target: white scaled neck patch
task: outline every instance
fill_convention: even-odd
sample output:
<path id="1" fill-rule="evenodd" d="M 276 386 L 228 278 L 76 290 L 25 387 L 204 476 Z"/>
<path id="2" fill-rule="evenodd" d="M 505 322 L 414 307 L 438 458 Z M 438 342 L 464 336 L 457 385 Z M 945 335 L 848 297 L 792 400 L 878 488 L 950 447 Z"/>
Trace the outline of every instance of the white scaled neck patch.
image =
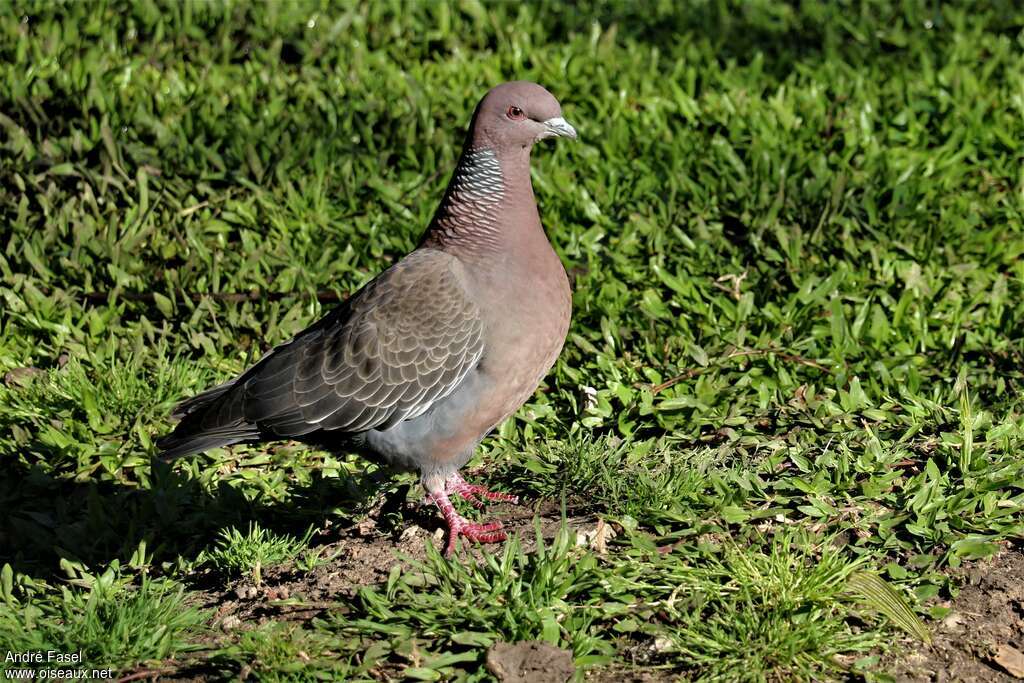
<path id="1" fill-rule="evenodd" d="M 490 149 L 473 149 L 465 151 L 451 182 L 454 198 L 484 206 L 498 205 L 504 197 L 505 187 L 499 161 L 494 151 Z"/>

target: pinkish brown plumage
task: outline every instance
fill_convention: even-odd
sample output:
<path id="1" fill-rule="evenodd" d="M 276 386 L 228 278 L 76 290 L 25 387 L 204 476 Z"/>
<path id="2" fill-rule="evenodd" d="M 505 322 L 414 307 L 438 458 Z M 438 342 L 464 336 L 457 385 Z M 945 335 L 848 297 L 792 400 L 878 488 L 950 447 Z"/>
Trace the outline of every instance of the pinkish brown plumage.
<path id="1" fill-rule="evenodd" d="M 429 498 L 439 507 L 450 530 L 445 554 L 451 553 L 459 536 L 487 543 L 505 539 L 500 523 L 473 524 L 456 512 L 448 496 L 456 494 L 478 505 L 485 500 L 516 500 L 465 482 L 458 473 L 485 435 L 524 403 L 556 360 L 567 334 L 572 296 L 564 269 L 543 231 L 530 180 L 529 155 L 535 141 L 554 136 L 577 137 L 573 128 L 562 119 L 558 101 L 540 85 L 519 81 L 496 86 L 478 104 L 458 164 L 439 207 L 418 248 L 305 331 L 276 348 L 239 377 L 184 402 L 176 412 L 183 420 L 158 443 L 167 459 L 230 444 L 290 438 L 332 448 L 351 448 L 394 466 L 418 470 Z"/>

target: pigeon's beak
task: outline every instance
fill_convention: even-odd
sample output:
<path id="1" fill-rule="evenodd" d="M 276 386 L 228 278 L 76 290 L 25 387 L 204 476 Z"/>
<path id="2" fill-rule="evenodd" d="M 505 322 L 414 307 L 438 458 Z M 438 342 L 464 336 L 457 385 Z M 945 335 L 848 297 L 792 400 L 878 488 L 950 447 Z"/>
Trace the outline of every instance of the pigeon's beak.
<path id="1" fill-rule="evenodd" d="M 545 129 L 540 138 L 556 137 L 556 136 L 569 138 L 575 140 L 577 139 L 577 132 L 563 117 L 557 117 L 542 121 Z"/>

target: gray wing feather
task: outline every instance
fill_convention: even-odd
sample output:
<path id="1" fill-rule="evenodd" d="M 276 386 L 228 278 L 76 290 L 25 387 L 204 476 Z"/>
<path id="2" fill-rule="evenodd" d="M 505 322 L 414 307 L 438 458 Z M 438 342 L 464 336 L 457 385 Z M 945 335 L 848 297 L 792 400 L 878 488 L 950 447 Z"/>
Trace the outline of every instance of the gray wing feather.
<path id="1" fill-rule="evenodd" d="M 479 309 L 467 294 L 455 270 L 458 266 L 453 256 L 434 250 L 419 250 L 383 273 L 337 310 L 288 343 L 277 348 L 238 380 L 235 388 L 242 393 L 244 418 L 266 431 L 284 437 L 301 436 L 317 430 L 354 432 L 387 427 L 420 415 L 453 391 L 480 360 L 484 350 L 483 329 Z"/>

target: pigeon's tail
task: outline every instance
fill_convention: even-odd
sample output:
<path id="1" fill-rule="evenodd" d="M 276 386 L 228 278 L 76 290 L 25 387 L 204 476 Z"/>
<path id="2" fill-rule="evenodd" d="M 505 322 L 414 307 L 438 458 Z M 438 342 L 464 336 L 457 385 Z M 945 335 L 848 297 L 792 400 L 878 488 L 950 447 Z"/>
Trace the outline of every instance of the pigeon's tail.
<path id="1" fill-rule="evenodd" d="M 159 457 L 163 460 L 167 461 L 221 447 L 238 443 L 258 440 L 260 436 L 259 430 L 255 426 L 243 424 L 236 425 L 220 429 L 204 431 L 196 434 L 179 435 L 177 430 L 173 433 L 157 441 L 157 445 L 161 450 Z"/>
<path id="2" fill-rule="evenodd" d="M 224 383 L 202 392 L 193 397 L 180 402 L 174 409 L 171 415 L 172 418 L 181 419 L 190 414 L 202 409 L 208 408 L 230 390 L 235 384 L 235 380 Z"/>
<path id="3" fill-rule="evenodd" d="M 179 404 L 171 415 L 182 419 L 173 431 L 157 441 L 161 459 L 170 460 L 216 448 L 242 442 L 260 440 L 260 430 L 256 425 L 246 422 L 241 413 L 240 401 L 234 400 L 229 390 L 235 385 L 232 381 L 206 391 Z"/>

